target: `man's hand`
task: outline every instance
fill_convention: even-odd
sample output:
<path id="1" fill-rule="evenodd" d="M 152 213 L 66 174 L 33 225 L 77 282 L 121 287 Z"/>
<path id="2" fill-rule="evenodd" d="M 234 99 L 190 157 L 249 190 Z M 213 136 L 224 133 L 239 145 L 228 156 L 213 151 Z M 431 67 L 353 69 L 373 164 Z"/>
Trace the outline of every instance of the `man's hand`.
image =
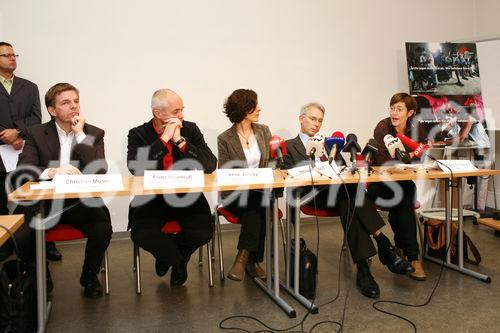
<path id="1" fill-rule="evenodd" d="M 85 123 L 85 118 L 84 116 L 80 114 L 81 115 L 74 116 L 71 121 L 71 129 L 75 134 L 82 133 L 83 133 L 83 127 Z"/>
<path id="2" fill-rule="evenodd" d="M 180 128 L 182 127 L 182 123 L 180 119 L 176 118 L 169 118 L 164 125 L 164 129 L 162 134 L 161 137 L 165 142 L 167 142 L 172 139 L 174 141 L 176 141 L 180 139 Z"/>
<path id="3" fill-rule="evenodd" d="M 6 129 L 0 132 L 0 141 L 1 139 L 4 143 L 11 144 L 19 138 L 17 129 Z"/>
<path id="4" fill-rule="evenodd" d="M 24 145 L 24 140 L 21 138 L 16 139 L 14 142 L 11 143 L 12 147 L 16 150 L 22 149 Z"/>
<path id="5" fill-rule="evenodd" d="M 79 169 L 71 165 L 61 167 L 57 168 L 50 168 L 48 172 L 48 174 L 49 178 L 53 179 L 57 174 L 62 175 L 81 175 L 81 173 Z"/>

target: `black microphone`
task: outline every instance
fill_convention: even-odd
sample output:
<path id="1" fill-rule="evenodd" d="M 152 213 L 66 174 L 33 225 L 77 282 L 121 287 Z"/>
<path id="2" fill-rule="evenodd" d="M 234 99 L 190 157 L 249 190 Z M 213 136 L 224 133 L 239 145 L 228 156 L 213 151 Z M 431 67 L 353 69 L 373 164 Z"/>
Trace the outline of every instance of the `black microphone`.
<path id="1" fill-rule="evenodd" d="M 351 133 L 349 134 L 348 134 L 346 138 L 346 142 L 342 151 L 345 152 L 349 152 L 350 154 L 350 161 L 355 163 L 356 159 L 356 153 L 360 152 L 361 151 L 361 147 L 359 145 L 357 141 L 357 137 L 355 134 Z"/>
<path id="2" fill-rule="evenodd" d="M 371 138 L 363 149 L 362 154 L 363 155 L 365 160 L 369 167 L 373 163 L 374 157 L 374 155 L 378 154 L 377 142 L 375 139 Z"/>

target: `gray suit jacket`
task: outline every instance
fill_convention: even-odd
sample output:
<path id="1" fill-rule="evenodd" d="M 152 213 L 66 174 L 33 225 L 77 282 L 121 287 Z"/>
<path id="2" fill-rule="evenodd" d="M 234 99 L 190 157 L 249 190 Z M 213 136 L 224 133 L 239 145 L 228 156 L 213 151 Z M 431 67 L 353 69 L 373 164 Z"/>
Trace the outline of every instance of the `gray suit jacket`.
<path id="1" fill-rule="evenodd" d="M 227 130 L 219 135 L 217 139 L 218 145 L 218 158 L 219 168 L 244 168 L 248 167 L 242 146 L 238 135 L 236 131 L 236 125 L 234 125 Z M 271 133 L 268 126 L 261 124 L 253 123 L 252 128 L 261 153 L 261 156 L 259 164 L 259 168 L 268 167 L 269 159 L 270 158 L 269 143 L 271 137 Z M 230 165 L 226 163 L 231 162 Z"/>
<path id="2" fill-rule="evenodd" d="M 21 131 L 21 136 L 25 135 L 26 131 L 29 126 L 41 123 L 41 111 L 39 93 L 36 84 L 22 78 L 15 76 L 14 78 L 10 96 L 7 92 L 2 84 L 0 84 L 0 131 L 4 129 L 11 129 L 15 128 Z M 0 157 L 0 172 L 5 172 L 5 168 Z"/>

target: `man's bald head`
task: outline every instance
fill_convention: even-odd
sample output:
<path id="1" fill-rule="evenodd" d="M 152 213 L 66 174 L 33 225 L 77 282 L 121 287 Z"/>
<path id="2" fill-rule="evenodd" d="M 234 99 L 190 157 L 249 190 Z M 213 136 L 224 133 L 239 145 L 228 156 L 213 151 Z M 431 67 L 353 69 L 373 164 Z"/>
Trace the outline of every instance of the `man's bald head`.
<path id="1" fill-rule="evenodd" d="M 182 120 L 184 117 L 182 112 L 184 107 L 182 99 L 177 93 L 172 90 L 168 89 L 159 89 L 153 93 L 151 101 L 151 108 L 154 116 L 164 121 L 172 117 L 178 118 Z"/>

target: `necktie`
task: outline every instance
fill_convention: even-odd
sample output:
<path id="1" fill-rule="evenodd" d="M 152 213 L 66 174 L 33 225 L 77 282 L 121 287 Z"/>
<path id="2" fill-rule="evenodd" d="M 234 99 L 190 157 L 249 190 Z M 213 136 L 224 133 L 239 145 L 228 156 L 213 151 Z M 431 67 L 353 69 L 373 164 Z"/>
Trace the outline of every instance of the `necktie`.
<path id="1" fill-rule="evenodd" d="M 5 88 L 9 95 L 10 95 L 12 87 L 12 81 L 10 80 L 3 80 L 3 84 Z"/>

